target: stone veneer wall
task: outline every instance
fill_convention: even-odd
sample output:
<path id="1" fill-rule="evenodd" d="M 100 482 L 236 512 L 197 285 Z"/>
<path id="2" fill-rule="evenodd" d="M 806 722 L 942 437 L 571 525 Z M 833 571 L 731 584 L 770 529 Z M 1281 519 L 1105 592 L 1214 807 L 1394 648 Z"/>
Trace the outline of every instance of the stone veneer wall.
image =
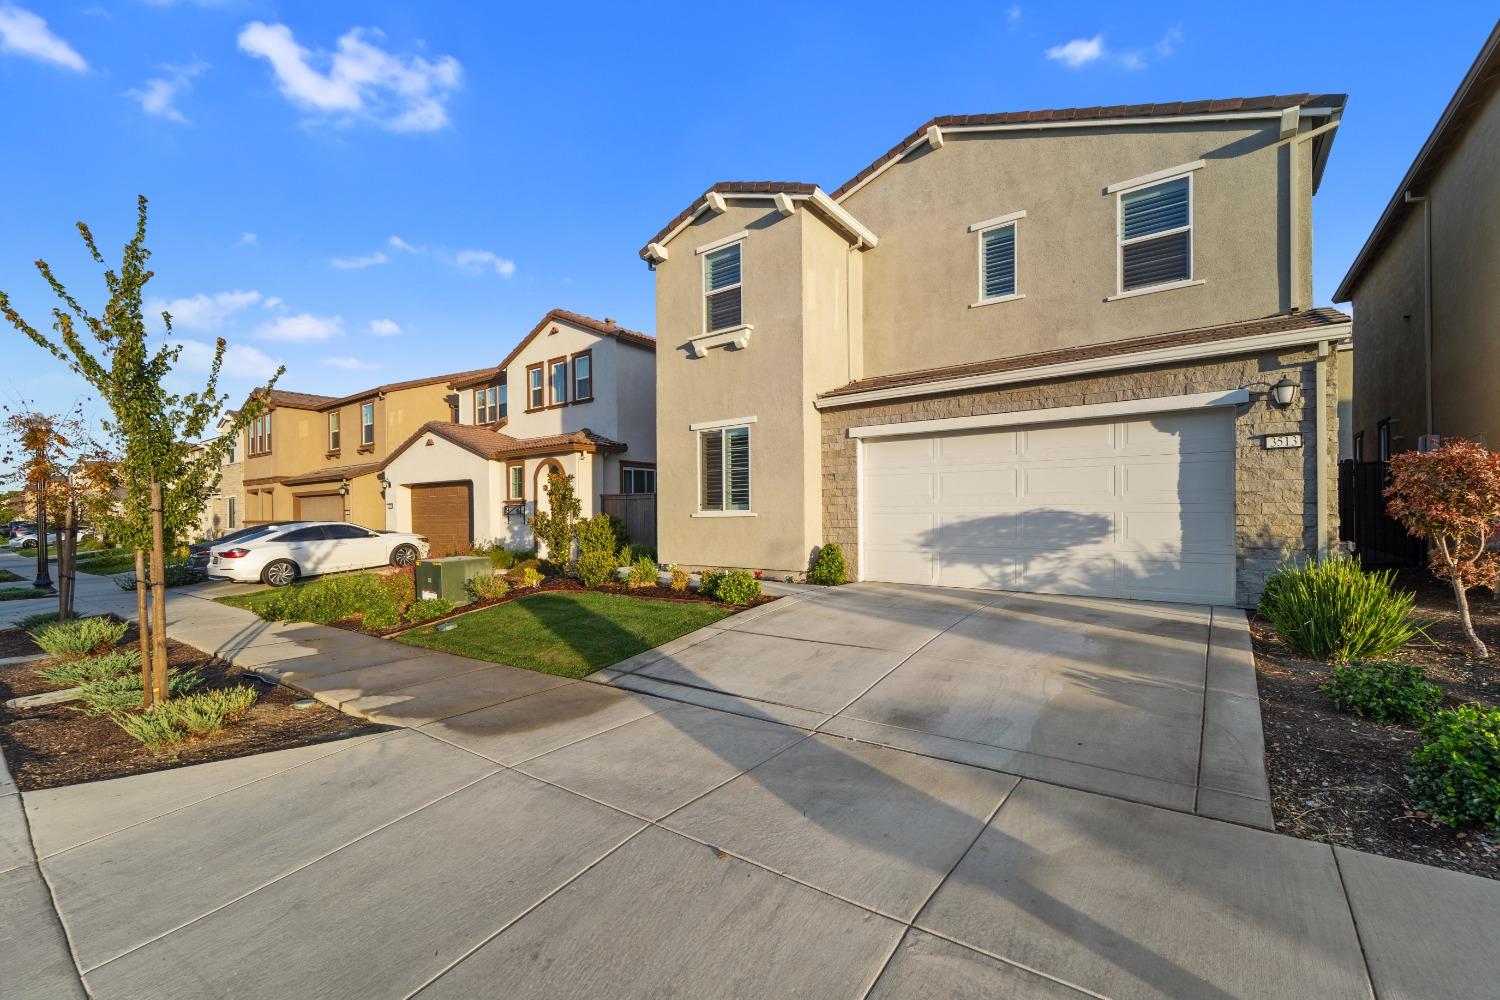
<path id="1" fill-rule="evenodd" d="M 846 435 L 855 426 L 1010 412 L 1249 388 L 1253 400 L 1235 408 L 1236 468 L 1236 600 L 1241 606 L 1254 606 L 1267 578 L 1291 555 L 1316 552 L 1315 419 L 1316 349 L 1301 348 L 1284 352 L 1204 361 L 1009 387 L 823 410 L 822 424 L 823 541 L 841 544 L 855 573 L 858 559 L 855 441 Z M 1331 350 L 1325 364 L 1328 416 L 1326 445 L 1329 548 L 1337 544 L 1337 367 Z M 1258 395 L 1286 375 L 1304 388 L 1293 406 L 1283 411 Z M 1302 449 L 1266 450 L 1261 441 L 1266 434 L 1303 433 Z"/>

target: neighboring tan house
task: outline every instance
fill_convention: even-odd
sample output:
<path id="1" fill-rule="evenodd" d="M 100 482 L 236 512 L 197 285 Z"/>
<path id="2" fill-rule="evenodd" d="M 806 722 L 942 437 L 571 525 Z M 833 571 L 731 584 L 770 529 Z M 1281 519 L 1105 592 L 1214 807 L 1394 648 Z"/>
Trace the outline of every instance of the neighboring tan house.
<path id="1" fill-rule="evenodd" d="M 391 450 L 429 420 L 454 421 L 458 399 L 449 382 L 490 371 L 485 369 L 433 376 L 380 386 L 346 396 L 334 397 L 272 389 L 267 413 L 251 421 L 246 431 L 243 473 L 244 502 L 243 521 L 253 524 L 276 520 L 348 520 L 376 530 L 386 527 L 386 509 L 377 472 Z"/>
<path id="2" fill-rule="evenodd" d="M 436 552 L 461 551 L 478 540 L 521 550 L 535 545 L 527 520 L 547 500 L 544 491 L 548 474 L 557 470 L 572 476 L 585 518 L 599 511 L 604 495 L 656 493 L 655 441 L 655 338 L 562 309 L 553 309 L 537 324 L 496 368 L 450 381 L 459 398 L 458 424 L 439 420 L 422 425 L 394 450 L 380 468 L 387 502 L 385 528 L 427 535 Z"/>
<path id="3" fill-rule="evenodd" d="M 1500 369 L 1500 29 L 1497 25 L 1397 188 L 1334 296 L 1337 302 L 1352 302 L 1359 329 L 1354 378 L 1353 457 L 1368 461 L 1386 459 L 1396 452 L 1424 448 L 1447 436 L 1471 439 L 1492 448 L 1500 447 L 1500 392 L 1496 392 L 1496 374 Z"/>
<path id="4" fill-rule="evenodd" d="M 1325 550 L 1336 536 L 1336 345 L 1351 335 L 1347 315 L 1313 307 L 1311 208 L 1346 98 L 1306 95 L 934 118 L 829 195 L 810 183 L 717 183 L 663 228 L 640 253 L 656 271 L 660 559 L 688 566 L 736 566 L 796 576 L 823 542 L 838 542 L 861 580 L 1250 605 L 1283 558 Z"/>
<path id="5" fill-rule="evenodd" d="M 196 537 L 200 539 L 214 539 L 243 525 L 243 432 L 226 453 L 221 464 L 220 479 L 215 490 L 206 501 L 196 529 Z M 228 429 L 235 412 L 231 410 L 218 422 L 213 440 L 220 438 Z"/>

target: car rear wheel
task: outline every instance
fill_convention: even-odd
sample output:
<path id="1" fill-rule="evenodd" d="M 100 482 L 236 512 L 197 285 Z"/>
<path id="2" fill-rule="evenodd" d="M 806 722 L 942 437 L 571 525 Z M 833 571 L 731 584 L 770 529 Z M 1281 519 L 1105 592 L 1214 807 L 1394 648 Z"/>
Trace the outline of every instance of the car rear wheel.
<path id="1" fill-rule="evenodd" d="M 275 560 L 267 565 L 263 570 L 261 576 L 262 582 L 272 587 L 280 587 L 289 585 L 297 579 L 298 571 L 296 564 L 288 560 Z"/>
<path id="2" fill-rule="evenodd" d="M 408 544 L 401 544 L 394 549 L 391 556 L 391 564 L 397 567 L 405 567 L 413 565 L 418 559 L 418 551 L 415 546 Z"/>

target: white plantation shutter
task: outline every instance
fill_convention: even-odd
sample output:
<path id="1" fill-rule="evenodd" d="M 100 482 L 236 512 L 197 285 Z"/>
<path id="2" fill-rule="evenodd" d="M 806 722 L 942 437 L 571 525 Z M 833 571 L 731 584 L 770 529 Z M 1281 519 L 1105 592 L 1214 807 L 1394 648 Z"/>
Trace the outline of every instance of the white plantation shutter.
<path id="1" fill-rule="evenodd" d="M 722 510 L 724 497 L 723 480 L 723 438 L 721 433 L 716 430 L 701 434 L 702 453 L 701 464 L 702 490 L 700 504 L 701 510 Z"/>
<path id="2" fill-rule="evenodd" d="M 1016 290 L 1015 265 L 1016 261 L 1015 248 L 1016 226 L 1012 224 L 985 231 L 981 234 L 983 270 L 983 299 L 990 299 L 1013 295 Z"/>
<path id="3" fill-rule="evenodd" d="M 1191 278 L 1191 194 L 1189 178 L 1183 177 L 1120 195 L 1121 269 L 1122 291 Z"/>
<path id="4" fill-rule="evenodd" d="M 704 260 L 704 280 L 706 301 L 706 333 L 741 325 L 742 319 L 742 299 L 741 244 L 735 244 L 706 254 Z"/>
<path id="5" fill-rule="evenodd" d="M 701 478 L 700 511 L 749 511 L 751 500 L 749 437 L 749 427 L 733 427 L 700 432 L 701 452 L 700 466 Z"/>

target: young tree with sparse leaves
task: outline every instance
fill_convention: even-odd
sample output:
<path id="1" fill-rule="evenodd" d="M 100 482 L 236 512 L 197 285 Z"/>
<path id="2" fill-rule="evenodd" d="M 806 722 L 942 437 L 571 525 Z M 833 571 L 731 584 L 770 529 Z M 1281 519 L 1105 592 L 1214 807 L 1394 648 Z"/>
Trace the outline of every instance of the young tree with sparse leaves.
<path id="1" fill-rule="evenodd" d="M 145 707 L 166 697 L 165 552 L 169 540 L 183 538 L 218 479 L 224 455 L 246 425 L 265 410 L 265 393 L 253 393 L 249 402 L 232 415 L 228 432 L 200 447 L 196 444 L 224 410 L 228 398 L 217 389 L 226 343 L 219 338 L 205 387 L 201 391 L 178 396 L 167 387 L 182 348 L 173 342 L 170 313 L 162 313 L 166 334 L 157 347 L 150 345 L 142 307 L 144 288 L 154 275 L 147 267 L 151 255 L 146 245 L 147 200 L 140 196 L 134 235 L 124 248 L 120 270 L 105 269 L 104 277 L 108 298 L 101 313 L 91 313 L 66 288 L 44 260 L 35 261 L 39 271 L 61 304 L 52 310 L 55 339 L 24 320 L 0 291 L 0 313 L 24 335 L 65 363 L 91 386 L 110 411 L 105 426 L 118 457 L 117 473 L 120 496 L 105 518 L 105 526 L 122 544 L 135 550 L 143 648 L 149 650 L 151 683 L 146 687 Z M 81 222 L 76 225 L 91 258 L 102 266 L 105 262 L 88 227 Z M 149 580 L 152 605 L 147 615 L 143 587 Z M 268 391 L 282 373 L 280 369 L 265 386 Z"/>
<path id="2" fill-rule="evenodd" d="M 1477 658 L 1488 659 L 1488 650 L 1474 629 L 1467 600 L 1467 590 L 1479 586 L 1494 588 L 1500 573 L 1500 557 L 1487 546 L 1500 520 L 1500 456 L 1474 443 L 1453 438 L 1431 453 L 1405 452 L 1392 457 L 1389 464 L 1391 483 L 1386 489 L 1387 511 L 1414 535 L 1429 542 L 1431 572 L 1452 585 L 1462 625 Z"/>

